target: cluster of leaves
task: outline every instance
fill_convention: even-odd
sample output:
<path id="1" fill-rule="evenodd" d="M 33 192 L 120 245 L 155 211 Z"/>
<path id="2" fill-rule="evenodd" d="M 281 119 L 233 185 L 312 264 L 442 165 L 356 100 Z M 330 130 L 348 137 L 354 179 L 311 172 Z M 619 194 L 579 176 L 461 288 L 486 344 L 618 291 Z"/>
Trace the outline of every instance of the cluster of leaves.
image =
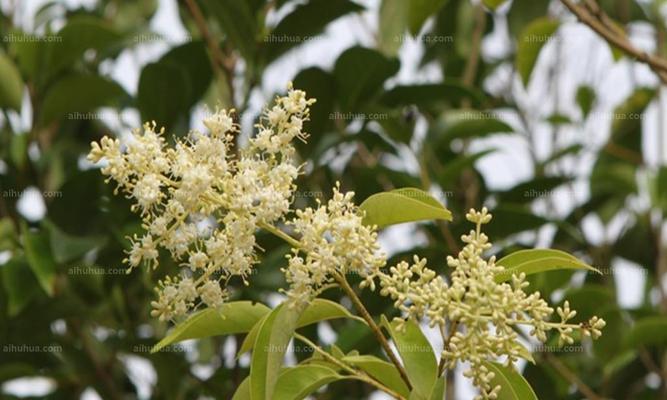
<path id="1" fill-rule="evenodd" d="M 403 187 L 418 187 L 443 193 L 453 216 L 483 204 L 492 205 L 494 220 L 488 234 L 505 249 L 500 255 L 535 246 L 546 231 L 550 247 L 563 249 L 608 272 L 621 259 L 637 264 L 646 278 L 641 305 L 630 309 L 619 306 L 616 287 L 622 285 L 616 273 L 586 274 L 569 269 L 531 275 L 531 288 L 557 300 L 565 296 L 583 320 L 597 313 L 608 322 L 604 337 L 582 352 L 538 352 L 522 372 L 539 398 L 579 398 L 593 394 L 614 398 L 654 398 L 665 391 L 666 296 L 659 283 L 667 264 L 662 237 L 663 211 L 667 206 L 667 170 L 647 164 L 642 141 L 646 109 L 657 101 L 655 88 L 638 87 L 613 113 L 632 117 L 614 119 L 604 146 L 577 137 L 574 141 L 560 140 L 566 131 L 585 131 L 603 105 L 597 97 L 597 82 L 582 83 L 571 96 L 579 108 L 569 115 L 559 109 L 548 115 L 531 115 L 515 90 L 499 95 L 487 91 L 484 81 L 509 66 L 522 89 L 538 84 L 549 85 L 555 77 L 533 76 L 535 66 L 547 60 L 539 56 L 570 17 L 549 0 L 484 1 L 482 5 L 465 0 L 383 0 L 377 15 L 379 22 L 373 46 L 352 46 L 341 53 L 331 68 L 307 67 L 290 79 L 318 100 L 311 113 L 311 140 L 299 148 L 302 159 L 312 165 L 298 183 L 304 194 L 295 200 L 305 205 L 340 181 L 363 201 L 376 193 Z M 193 40 L 171 47 L 164 55 L 141 69 L 136 91 L 124 88 L 105 72 L 122 58 L 141 50 L 148 27 L 158 1 L 119 2 L 102 0 L 90 8 L 67 9 L 59 2 L 49 2 L 32 17 L 34 32 L 15 25 L 12 15 L 0 15 L 0 217 L 0 250 L 7 261 L 0 266 L 0 345 L 58 346 L 59 351 L 0 351 L 0 383 L 22 377 L 45 376 L 56 382 L 51 398 L 73 399 L 90 387 L 107 400 L 138 396 L 125 356 L 145 357 L 158 373 L 152 397 L 174 399 L 206 396 L 229 398 L 249 372 L 246 362 L 225 363 L 222 338 L 213 336 L 196 342 L 197 358 L 175 351 L 148 351 L 168 328 L 149 319 L 151 288 L 162 272 L 118 273 L 128 237 L 140 228 L 124 199 L 114 196 L 96 171 L 85 170 L 80 162 L 90 143 L 113 129 L 103 117 L 76 117 L 105 107 L 118 113 L 137 110 L 142 120 L 155 120 L 172 134 L 186 133 L 193 108 L 220 100 L 225 107 L 247 112 L 251 94 L 259 91 L 265 71 L 306 42 L 297 40 L 268 40 L 273 35 L 306 38 L 323 32 L 332 21 L 367 11 L 362 1 L 340 0 L 217 1 L 203 0 L 179 2 L 180 18 Z M 365 324 L 350 318 L 329 319 L 346 312 L 336 305 L 341 295 L 331 291 L 306 320 L 307 311 L 291 320 L 304 338 L 319 343 L 317 319 L 326 320 L 338 334 L 335 343 L 339 356 L 370 372 L 387 367 L 377 359 L 352 353 L 382 355 Z M 533 178 L 501 191 L 489 187 L 478 165 L 497 150 L 474 151 L 470 143 L 494 134 L 527 141 Z M 469 229 L 461 217 L 448 224 L 422 223 L 412 228 L 424 239 L 419 246 L 392 257 L 391 264 L 413 253 L 438 261 L 457 251 L 457 238 Z M 251 287 L 240 289 L 242 298 L 265 302 L 267 295 L 286 285 L 280 273 L 286 246 L 268 235 L 259 239 L 266 254 Z M 435 66 L 447 78 L 429 84 L 390 84 L 401 67 L 397 52 L 407 35 L 424 38 L 420 66 Z M 365 398 L 371 389 L 362 382 L 337 382 L 329 370 L 297 370 L 292 377 L 281 375 L 267 360 L 265 380 L 303 382 L 299 375 L 319 376 L 330 385 L 324 398 Z M 660 3 L 600 1 L 602 8 L 622 26 L 647 22 L 658 32 L 665 31 L 658 12 Z M 232 334 L 241 350 L 271 336 L 270 332 L 248 340 L 253 326 L 271 311 L 245 302 L 228 315 L 240 315 L 234 329 L 222 326 L 217 334 Z M 489 61 L 480 56 L 480 40 L 495 30 L 495 21 L 505 18 L 513 47 L 502 58 Z M 38 221 L 28 220 L 16 209 L 20 194 L 32 187 L 45 194 L 46 215 Z M 391 303 L 365 294 L 361 297 L 372 314 L 393 317 Z M 538 153 L 532 139 L 546 129 L 555 139 L 547 154 Z M 559 214 L 553 194 L 559 192 L 572 200 L 566 216 Z M 383 115 L 378 120 L 331 118 L 332 111 L 354 115 Z M 602 242 L 583 229 L 593 219 L 605 232 Z M 596 160 L 590 173 L 567 167 L 589 159 Z M 210 377 L 195 373 L 198 362 L 213 366 Z M 497 109 L 517 117 L 515 125 L 495 117 Z M 162 259 L 164 274 L 172 274 L 178 267 Z M 308 351 L 294 353 L 299 362 L 314 356 Z M 269 25 L 267 16 L 275 11 L 283 18 Z M 342 169 L 330 160 L 345 154 Z M 201 20 L 192 9 L 200 11 L 208 34 L 202 34 Z M 609 48 L 618 62 L 623 62 L 620 50 Z M 452 393 L 455 381 L 449 376 L 446 390 Z M 574 194 L 587 186 L 589 197 Z M 426 126 L 424 139 L 414 133 Z M 428 369 L 432 362 L 419 360 Z"/>

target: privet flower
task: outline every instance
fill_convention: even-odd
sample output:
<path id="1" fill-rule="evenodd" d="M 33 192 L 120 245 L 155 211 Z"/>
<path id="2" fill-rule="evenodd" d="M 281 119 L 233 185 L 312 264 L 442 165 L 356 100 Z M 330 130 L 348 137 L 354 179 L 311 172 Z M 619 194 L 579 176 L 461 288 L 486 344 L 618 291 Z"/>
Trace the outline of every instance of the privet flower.
<path id="1" fill-rule="evenodd" d="M 381 271 L 376 274 L 380 281 L 381 294 L 392 298 L 396 307 L 403 312 L 406 318 L 427 319 L 431 326 L 445 327 L 446 321 L 458 328 L 450 338 L 442 354 L 448 368 L 453 368 L 457 362 L 468 362 L 471 368 L 463 373 L 481 390 L 476 399 L 495 399 L 501 387 L 490 384 L 494 374 L 483 365 L 483 361 L 492 361 L 500 357 L 505 357 L 508 365 L 514 363 L 524 350 L 519 342 L 515 328 L 519 326 L 530 326 L 530 334 L 543 342 L 547 340 L 547 331 L 556 330 L 559 334 L 561 343 L 573 343 L 572 333 L 576 329 L 586 336 L 599 337 L 605 321 L 594 316 L 590 321 L 578 324 L 567 323 L 576 315 L 567 302 L 556 310 L 561 320 L 550 321 L 554 310 L 540 297 L 540 292 L 528 294 L 523 291 L 529 285 L 525 280 L 525 274 L 513 275 L 511 283 L 497 283 L 494 279 L 495 275 L 504 271 L 503 267 L 495 264 L 495 256 L 487 260 L 482 258 L 482 253 L 491 247 L 487 237 L 480 228 L 491 220 L 491 215 L 484 207 L 481 212 L 472 210 L 465 217 L 476 225 L 476 229 L 461 238 L 466 245 L 456 258 L 448 257 L 446 262 L 453 269 L 450 283 L 426 267 L 426 260 L 415 257 L 412 266 L 404 261 L 389 269 L 389 275 Z"/>
<path id="2" fill-rule="evenodd" d="M 131 269 L 143 263 L 157 268 L 160 248 L 164 249 L 184 268 L 180 276 L 168 278 L 160 282 L 157 289 L 158 299 L 152 303 L 154 315 L 163 320 L 179 319 L 202 304 L 213 308 L 221 305 L 229 295 L 223 285 L 233 276 L 241 277 L 245 284 L 255 262 L 255 232 L 260 224 L 270 224 L 284 217 L 288 211 L 295 189 L 294 180 L 300 172 L 295 164 L 293 140 L 308 137 L 302 128 L 309 115 L 309 106 L 315 101 L 306 97 L 303 91 L 293 89 L 290 85 L 286 96 L 277 98 L 273 106 L 264 111 L 256 128 L 258 133 L 237 156 L 232 156 L 231 146 L 238 129 L 232 118 L 233 111 L 219 110 L 203 121 L 209 132 L 191 131 L 186 139 L 178 140 L 174 146 L 166 146 L 163 129 L 158 131 L 154 122 L 145 124 L 142 129 L 133 132 L 127 143 L 106 136 L 98 143 L 93 142 L 88 159 L 93 162 L 104 162 L 101 172 L 117 183 L 117 189 L 136 202 L 131 208 L 142 216 L 145 233 L 131 238 L 131 248 L 125 261 Z"/>
<path id="3" fill-rule="evenodd" d="M 318 290 L 335 281 L 336 273 L 340 276 L 350 273 L 357 274 L 366 280 L 361 282 L 374 287 L 373 278 L 385 264 L 386 259 L 377 242 L 377 234 L 373 227 L 362 225 L 362 215 L 352 200 L 354 192 L 340 193 L 338 182 L 333 190 L 333 198 L 325 205 L 320 204 L 316 209 L 308 208 L 296 211 L 296 217 L 288 222 L 300 236 L 300 246 L 292 249 L 293 254 L 288 257 L 288 266 L 282 269 L 291 288 L 286 292 L 290 298 L 297 301 L 307 301 L 317 294 Z"/>

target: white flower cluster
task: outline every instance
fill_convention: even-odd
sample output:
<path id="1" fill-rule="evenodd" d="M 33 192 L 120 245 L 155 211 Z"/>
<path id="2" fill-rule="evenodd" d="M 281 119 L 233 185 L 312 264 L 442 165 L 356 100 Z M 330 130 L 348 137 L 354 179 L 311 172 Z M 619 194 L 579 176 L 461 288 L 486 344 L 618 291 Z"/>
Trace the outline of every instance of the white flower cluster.
<path id="1" fill-rule="evenodd" d="M 290 84 L 287 96 L 276 99 L 274 106 L 264 111 L 257 126 L 258 134 L 234 157 L 231 147 L 238 129 L 232 118 L 233 111 L 218 110 L 204 121 L 208 133 L 192 131 L 186 139 L 177 141 L 174 147 L 167 146 L 161 130 L 156 132 L 155 123 L 144 125 L 143 130 L 135 130 L 127 144 L 105 136 L 99 143 L 93 143 L 88 159 L 93 162 L 105 161 L 101 172 L 116 181 L 119 189 L 136 202 L 132 209 L 141 213 L 145 235 L 132 237 L 132 246 L 125 261 L 132 268 L 144 263 L 154 267 L 158 266 L 159 248 L 166 249 L 174 260 L 180 262 L 184 269 L 179 277 L 164 279 L 158 287 L 158 300 L 153 302 L 153 314 L 163 320 L 179 319 L 201 304 L 217 308 L 229 295 L 220 285 L 234 276 L 240 276 L 245 283 L 255 261 L 255 235 L 258 225 L 271 223 L 280 219 L 288 212 L 295 188 L 294 181 L 299 172 L 294 160 L 293 138 L 306 139 L 302 123 L 309 118 L 309 106 L 315 101 L 306 97 L 303 91 L 292 89 Z"/>
<path id="2" fill-rule="evenodd" d="M 448 257 L 447 262 L 453 269 L 449 284 L 445 279 L 426 267 L 426 260 L 415 259 L 413 265 L 403 262 L 391 268 L 389 274 L 379 273 L 381 294 L 392 298 L 397 308 L 404 312 L 406 318 L 427 318 L 431 326 L 439 326 L 444 329 L 447 322 L 455 328 L 442 354 L 448 368 L 452 368 L 459 362 L 470 362 L 470 369 L 464 373 L 480 390 L 480 395 L 475 399 L 495 399 L 501 387 L 490 384 L 495 374 L 485 368 L 483 363 L 505 356 L 509 365 L 514 363 L 525 350 L 519 343 L 515 328 L 520 325 L 531 326 L 530 334 L 541 341 L 547 341 L 547 331 L 554 329 L 559 332 L 561 342 L 570 344 L 574 341 L 571 335 L 575 328 L 588 336 L 599 337 L 606 322 L 594 316 L 589 322 L 568 325 L 567 321 L 576 315 L 567 302 L 556 310 L 560 317 L 560 322 L 549 322 L 554 310 L 541 298 L 539 291 L 528 295 L 523 290 L 528 284 L 525 280 L 525 274 L 513 275 L 511 283 L 496 283 L 494 276 L 504 271 L 503 267 L 495 264 L 495 256 L 487 260 L 482 259 L 483 252 L 491 247 L 487 236 L 481 232 L 481 226 L 492 219 L 485 207 L 481 212 L 471 210 L 466 216 L 468 220 L 476 224 L 476 229 L 461 238 L 466 245 L 456 258 Z"/>
<path id="3" fill-rule="evenodd" d="M 386 259 L 377 242 L 377 234 L 373 227 L 362 225 L 362 215 L 352 201 L 354 192 L 340 193 L 338 183 L 334 189 L 333 198 L 325 205 L 321 205 L 316 209 L 308 208 L 296 211 L 296 218 L 288 222 L 300 236 L 300 247 L 293 249 L 293 255 L 288 256 L 288 265 L 283 271 L 290 286 L 287 296 L 298 301 L 307 301 L 317 294 L 317 290 L 335 281 L 335 275 L 342 276 L 348 273 L 357 274 L 366 280 L 361 283 L 374 287 L 373 278 L 385 264 Z M 303 258 L 299 253 L 304 254 Z"/>

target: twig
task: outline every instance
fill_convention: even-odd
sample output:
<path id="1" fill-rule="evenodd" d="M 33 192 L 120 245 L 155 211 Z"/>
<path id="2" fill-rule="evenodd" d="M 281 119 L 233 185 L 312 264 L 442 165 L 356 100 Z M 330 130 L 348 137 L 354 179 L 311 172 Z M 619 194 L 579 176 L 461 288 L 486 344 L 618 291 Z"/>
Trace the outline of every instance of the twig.
<path id="1" fill-rule="evenodd" d="M 667 83 L 667 60 L 648 53 L 635 47 L 627 38 L 619 34 L 617 30 L 612 28 L 611 21 L 595 3 L 587 2 L 587 7 L 585 8 L 574 3 L 570 0 L 560 0 L 580 21 L 588 26 L 592 29 L 608 42 L 628 55 L 648 65 L 658 76 L 662 83 Z M 591 10 L 595 10 L 594 14 Z"/>
<path id="2" fill-rule="evenodd" d="M 364 372 L 354 369 L 330 354 L 301 334 L 295 333 L 295 338 L 303 342 L 310 347 L 316 352 L 321 355 L 330 362 L 334 364 L 352 375 L 350 378 L 354 378 L 369 384 L 383 391 L 400 400 L 406 400 L 403 396 L 391 389 L 387 387 Z"/>
<path id="3" fill-rule="evenodd" d="M 368 324 L 376 338 L 391 361 L 396 367 L 399 373 L 410 390 L 412 386 L 404 368 L 392 350 L 386 338 L 361 301 L 343 275 L 336 274 L 335 277 L 341 287 L 350 298 L 360 315 Z"/>
<path id="4" fill-rule="evenodd" d="M 544 358 L 558 371 L 560 375 L 564 377 L 567 381 L 576 386 L 579 391 L 589 400 L 604 400 L 604 398 L 598 395 L 564 364 L 557 358 L 549 354 L 545 354 Z"/>

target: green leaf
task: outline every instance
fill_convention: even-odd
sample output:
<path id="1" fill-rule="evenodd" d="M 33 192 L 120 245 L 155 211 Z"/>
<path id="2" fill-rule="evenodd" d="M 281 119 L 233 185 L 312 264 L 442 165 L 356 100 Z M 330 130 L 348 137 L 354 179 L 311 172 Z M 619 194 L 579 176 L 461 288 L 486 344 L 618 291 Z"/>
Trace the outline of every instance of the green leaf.
<path id="1" fill-rule="evenodd" d="M 218 309 L 207 308 L 192 315 L 185 321 L 179 324 L 164 338 L 157 344 L 153 348 L 150 352 L 154 353 L 167 346 L 174 343 L 189 339 L 198 339 L 213 336 L 224 335 L 248 332 L 261 318 L 269 312 L 269 308 L 262 304 L 248 301 L 236 301 L 224 304 Z"/>
<path id="2" fill-rule="evenodd" d="M 365 323 L 364 319 L 352 315 L 349 311 L 339 304 L 326 299 L 316 298 L 308 305 L 299 318 L 297 324 L 297 328 L 299 328 L 322 321 L 340 318 L 348 318 L 357 320 Z M 256 338 L 263 321 L 258 321 L 247 334 L 238 352 L 238 356 L 245 353 L 253 348 Z M 264 316 L 269 317 L 268 314 Z"/>
<path id="3" fill-rule="evenodd" d="M 205 93 L 211 83 L 213 76 L 213 71 L 211 65 L 211 61 L 207 53 L 206 46 L 203 41 L 192 41 L 173 48 L 160 59 L 160 62 L 175 65 L 181 68 L 187 77 L 189 89 L 189 96 L 184 106 L 188 109 L 197 103 Z"/>
<path id="4" fill-rule="evenodd" d="M 563 251 L 551 249 L 529 249 L 517 251 L 496 261 L 496 265 L 505 266 L 505 270 L 494 277 L 495 282 L 503 282 L 511 279 L 513 274 L 519 274 L 523 272 L 527 275 L 553 270 L 564 269 L 579 269 L 592 271 L 597 273 L 601 273 L 596 269 L 573 256 Z"/>
<path id="5" fill-rule="evenodd" d="M 333 73 L 337 83 L 337 96 L 341 104 L 341 108 L 345 110 L 353 109 L 370 98 L 380 90 L 385 80 L 397 73 L 400 67 L 400 63 L 396 58 L 389 59 L 382 54 L 374 50 L 357 46 L 347 49 L 340 55 L 335 64 Z"/>
<path id="6" fill-rule="evenodd" d="M 368 198 L 360 205 L 360 209 L 365 212 L 363 223 L 367 225 L 376 225 L 380 227 L 407 222 L 435 219 L 452 220 L 451 212 L 448 210 L 428 193 L 416 188 L 401 188 L 388 192 L 378 193 L 373 195 Z"/>
<path id="7" fill-rule="evenodd" d="M 283 18 L 265 40 L 268 40 L 268 58 L 269 62 L 277 58 L 291 48 L 307 42 L 318 34 L 322 32 L 327 25 L 340 17 L 349 13 L 362 11 L 365 8 L 354 2 L 347 0 L 339 0 L 335 1 L 325 0 L 311 0 L 306 3 L 299 5 L 289 14 Z"/>
<path id="8" fill-rule="evenodd" d="M 530 209 L 520 205 L 512 204 L 501 204 L 493 210 L 493 222 L 486 227 L 486 234 L 497 241 L 513 234 L 539 228 L 550 221 L 536 214 Z"/>
<path id="9" fill-rule="evenodd" d="M 440 8 L 444 6 L 447 0 L 409 0 L 408 20 L 408 24 L 410 32 L 414 36 L 418 35 L 425 21 L 432 15 L 439 11 Z"/>
<path id="10" fill-rule="evenodd" d="M 447 83 L 429 84 L 398 85 L 383 93 L 379 100 L 384 105 L 390 107 L 394 107 L 410 105 L 416 105 L 420 107 L 438 106 L 444 104 L 457 104 L 466 99 L 471 101 L 473 105 L 477 105 L 483 101 L 484 95 L 476 89 L 472 89 L 458 82 L 449 81 Z M 471 112 L 467 111 L 469 117 Z"/>
<path id="11" fill-rule="evenodd" d="M 52 251 L 54 258 L 57 263 L 66 263 L 84 255 L 91 250 L 103 246 L 106 242 L 106 237 L 102 236 L 83 236 L 79 237 L 70 235 L 65 232 L 46 219 L 43 223 L 48 232 Z"/>
<path id="12" fill-rule="evenodd" d="M 432 390 L 428 400 L 441 400 L 445 399 L 445 393 L 447 385 L 447 379 L 446 375 L 444 375 L 437 379 Z"/>
<path id="13" fill-rule="evenodd" d="M 492 10 L 495 10 L 508 0 L 482 0 L 483 4 L 487 7 Z"/>
<path id="14" fill-rule="evenodd" d="M 241 383 L 238 387 L 234 394 L 232 398 L 232 400 L 253 400 L 251 399 L 250 388 L 250 381 L 249 377 L 246 377 Z"/>
<path id="15" fill-rule="evenodd" d="M 364 371 L 384 385 L 402 395 L 405 397 L 409 397 L 409 389 L 401 377 L 399 372 L 394 365 L 377 357 L 370 355 L 358 355 L 354 356 L 346 356 L 342 358 L 343 362 L 350 364 Z"/>
<path id="16" fill-rule="evenodd" d="M 524 85 L 527 86 L 533 69 L 537 61 L 541 49 L 551 38 L 558 28 L 560 24 L 558 21 L 545 17 L 532 21 L 522 32 L 520 36 L 517 51 L 516 64 L 517 70 L 521 78 Z"/>
<path id="17" fill-rule="evenodd" d="M 65 117 L 71 113 L 83 113 L 90 112 L 100 107 L 112 105 L 120 100 L 120 98 L 126 95 L 125 91 L 115 82 L 96 75 L 82 74 L 73 74 L 58 80 L 51 86 L 47 92 L 43 101 L 40 117 L 41 124 L 46 124 L 55 119 Z"/>
<path id="18" fill-rule="evenodd" d="M 3 79 L 0 79 L 0 108 L 8 108 L 20 111 L 23 92 L 23 81 L 21 75 L 13 61 L 4 53 L 0 53 L 0 75 Z"/>
<path id="19" fill-rule="evenodd" d="M 345 377 L 339 374 L 334 370 L 325 366 L 313 364 L 311 365 L 299 365 L 291 368 L 287 368 L 282 371 L 278 378 L 272 400 L 301 400 L 317 390 L 322 386 L 338 380 L 345 379 Z"/>
<path id="20" fill-rule="evenodd" d="M 272 400 L 286 349 L 297 327 L 297 323 L 305 305 L 297 305 L 290 307 L 290 304 L 283 303 L 276 308 L 262 321 L 255 342 L 254 350 L 252 354 L 250 370 L 250 391 L 252 400 Z"/>
<path id="21" fill-rule="evenodd" d="M 632 327 L 626 341 L 627 346 L 634 348 L 641 346 L 664 346 L 667 342 L 667 318 L 662 316 L 652 316 L 643 318 L 637 321 Z"/>
<path id="22" fill-rule="evenodd" d="M 499 385 L 502 387 L 498 395 L 497 400 L 537 400 L 537 397 L 533 390 L 526 380 L 514 368 L 505 366 L 501 364 L 493 362 L 483 362 L 483 365 L 495 374 L 494 378 L 490 381 L 492 386 Z"/>
<path id="23" fill-rule="evenodd" d="M 8 309 L 8 313 L 10 317 L 18 315 L 40 291 L 39 285 L 24 256 L 16 256 L 0 267 L 0 272 L 2 275 L 2 282 L 7 295 Z"/>
<path id="24" fill-rule="evenodd" d="M 98 59 L 101 53 L 115 45 L 119 46 L 123 38 L 121 34 L 115 31 L 111 25 L 105 20 L 87 15 L 81 15 L 70 19 L 67 23 L 57 34 L 61 39 L 57 42 L 49 43 L 49 73 L 54 75 L 58 72 L 70 66 L 83 57 L 84 53 L 88 50 L 96 50 Z"/>
<path id="25" fill-rule="evenodd" d="M 238 49 L 242 56 L 249 62 L 253 61 L 258 47 L 256 42 L 257 34 L 257 20 L 253 14 L 248 1 L 231 1 L 209 0 L 203 0 L 202 2 L 206 11 L 204 15 L 211 15 L 216 18 L 220 27 L 227 37 L 235 49 Z"/>
<path id="26" fill-rule="evenodd" d="M 396 56 L 401 45 L 405 39 L 404 34 L 407 28 L 408 23 L 407 19 L 409 6 L 409 2 L 402 0 L 382 0 L 379 13 L 378 34 L 378 46 L 381 52 L 388 56 Z"/>
<path id="27" fill-rule="evenodd" d="M 595 102 L 596 96 L 595 89 L 587 85 L 583 85 L 578 87 L 575 97 L 577 103 L 582 112 L 584 118 L 586 118 L 590 112 Z"/>
<path id="28" fill-rule="evenodd" d="M 179 116 L 183 116 L 189 109 L 188 103 L 192 96 L 192 90 L 186 70 L 177 64 L 164 62 L 147 64 L 142 70 L 138 86 L 137 101 L 139 110 L 143 121 L 155 121 L 160 126 L 164 126 L 168 131 L 177 121 Z"/>
<path id="29" fill-rule="evenodd" d="M 455 139 L 479 138 L 498 133 L 510 133 L 515 131 L 511 126 L 495 117 L 495 115 L 483 112 L 471 110 L 454 110 L 446 113 L 439 118 L 436 124 L 433 125 L 428 135 L 434 138 L 436 148 L 441 148 L 448 145 Z"/>
<path id="30" fill-rule="evenodd" d="M 53 258 L 48 240 L 44 231 L 39 232 L 31 231 L 26 224 L 22 224 L 22 240 L 24 249 L 28 263 L 43 290 L 51 297 L 54 295 L 56 278 L 56 264 Z"/>
<path id="31" fill-rule="evenodd" d="M 435 355 L 431 346 L 416 322 L 409 320 L 405 322 L 403 331 L 399 331 L 395 323 L 390 323 L 383 314 L 381 323 L 389 333 L 394 342 L 403 362 L 405 368 L 409 379 L 412 384 L 414 393 L 421 398 L 428 398 L 436 382 L 438 366 Z"/>

